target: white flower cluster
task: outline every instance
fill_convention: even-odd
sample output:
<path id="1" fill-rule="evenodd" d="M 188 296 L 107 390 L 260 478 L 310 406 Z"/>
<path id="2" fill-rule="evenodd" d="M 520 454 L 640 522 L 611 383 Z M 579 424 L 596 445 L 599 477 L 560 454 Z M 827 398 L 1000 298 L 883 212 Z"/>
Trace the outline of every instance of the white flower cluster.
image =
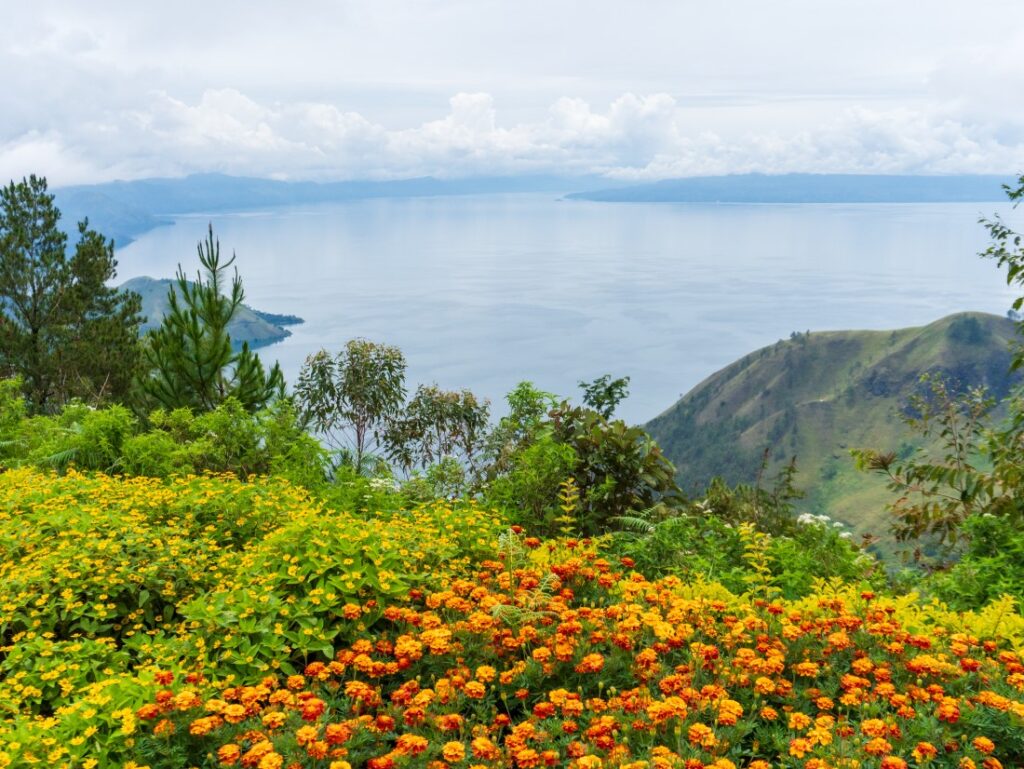
<path id="1" fill-rule="evenodd" d="M 852 539 L 853 535 L 851 531 L 845 530 L 845 526 L 841 522 L 835 521 L 829 516 L 825 514 L 802 513 L 797 519 L 797 522 L 802 525 L 817 526 L 828 528 L 829 527 L 842 530 L 838 536 L 845 539 Z"/>
<path id="2" fill-rule="evenodd" d="M 400 489 L 400 485 L 398 481 L 389 477 L 374 477 L 369 480 L 369 485 L 372 490 L 377 491 L 397 491 Z"/>

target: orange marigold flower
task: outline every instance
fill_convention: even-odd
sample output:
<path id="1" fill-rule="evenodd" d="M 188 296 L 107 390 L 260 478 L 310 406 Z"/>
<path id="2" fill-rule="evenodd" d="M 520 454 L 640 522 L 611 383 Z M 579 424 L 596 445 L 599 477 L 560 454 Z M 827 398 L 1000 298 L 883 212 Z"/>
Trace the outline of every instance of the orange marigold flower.
<path id="1" fill-rule="evenodd" d="M 445 760 L 452 763 L 462 762 L 466 755 L 465 747 L 462 742 L 451 741 L 444 744 L 442 748 L 442 755 Z"/>
<path id="2" fill-rule="evenodd" d="M 803 758 L 807 753 L 811 751 L 813 747 L 811 741 L 805 738 L 796 738 L 789 741 L 789 754 L 797 758 Z"/>
<path id="3" fill-rule="evenodd" d="M 236 744 L 231 743 L 225 745 L 218 749 L 217 754 L 218 759 L 221 764 L 227 766 L 231 766 L 238 762 L 241 756 L 241 748 Z"/>
<path id="4" fill-rule="evenodd" d="M 173 734 L 176 730 L 174 723 L 170 720 L 165 718 L 157 722 L 153 729 L 154 735 L 158 737 L 168 737 Z"/>
<path id="5" fill-rule="evenodd" d="M 880 765 L 880 769 L 908 769 L 908 765 L 906 761 L 898 757 L 889 755 L 883 758 Z"/>
<path id="6" fill-rule="evenodd" d="M 537 751 L 530 748 L 523 748 L 516 752 L 515 757 L 516 764 L 522 769 L 530 769 L 539 765 L 541 758 Z"/>
<path id="7" fill-rule="evenodd" d="M 483 760 L 494 760 L 501 756 L 501 750 L 487 737 L 480 736 L 472 740 L 471 745 L 471 749 L 475 758 Z"/>
<path id="8" fill-rule="evenodd" d="M 775 721 L 779 716 L 778 711 L 773 708 L 769 706 L 761 707 L 760 714 L 761 718 L 767 721 Z"/>
<path id="9" fill-rule="evenodd" d="M 803 677 L 816 677 L 820 671 L 820 665 L 817 663 L 809 661 L 804 661 L 793 666 L 793 670 L 796 675 Z"/>
<path id="10" fill-rule="evenodd" d="M 862 721 L 861 728 L 861 732 L 865 735 L 871 737 L 885 737 L 888 733 L 888 726 L 883 720 L 875 718 Z"/>
<path id="11" fill-rule="evenodd" d="M 972 739 L 972 744 L 976 750 L 987 755 L 993 752 L 995 748 L 994 742 L 990 739 L 984 736 L 980 736 Z"/>
<path id="12" fill-rule="evenodd" d="M 725 699 L 719 703 L 717 722 L 718 724 L 728 726 L 735 725 L 744 712 L 741 704 L 733 700 Z"/>
<path id="13" fill-rule="evenodd" d="M 876 737 L 872 739 L 865 745 L 864 750 L 871 755 L 880 756 L 887 754 L 892 750 L 891 744 L 885 739 L 881 737 Z"/>
<path id="14" fill-rule="evenodd" d="M 316 727 L 309 725 L 305 725 L 296 730 L 295 736 L 297 744 L 303 746 L 316 740 L 318 736 L 318 730 Z"/>
<path id="15" fill-rule="evenodd" d="M 917 762 L 925 761 L 935 757 L 938 753 L 937 747 L 928 742 L 918 742 L 912 752 L 912 755 Z"/>
<path id="16" fill-rule="evenodd" d="M 465 686 L 463 690 L 464 694 L 471 699 L 482 699 L 486 694 L 486 686 L 478 681 L 470 681 Z"/>
<path id="17" fill-rule="evenodd" d="M 708 726 L 699 722 L 690 726 L 687 733 L 688 741 L 693 745 L 709 749 L 715 747 L 718 742 L 717 738 L 713 730 Z"/>
<path id="18" fill-rule="evenodd" d="M 772 679 L 765 677 L 758 677 L 754 683 L 754 688 L 757 693 L 763 695 L 773 694 L 776 688 L 775 682 Z"/>
<path id="19" fill-rule="evenodd" d="M 994 757 L 990 756 L 984 759 L 982 763 L 983 769 L 1003 769 L 1000 761 Z"/>
<path id="20" fill-rule="evenodd" d="M 494 667 L 486 665 L 478 666 L 475 672 L 475 676 L 476 680 L 485 683 L 489 683 L 495 679 L 497 673 Z"/>
<path id="21" fill-rule="evenodd" d="M 812 722 L 811 718 L 802 712 L 793 712 L 789 714 L 788 723 L 788 728 L 794 730 L 803 730 L 810 726 Z"/>
<path id="22" fill-rule="evenodd" d="M 604 666 L 604 658 L 601 654 L 593 653 L 585 656 L 575 668 L 575 671 L 579 673 L 593 673 L 600 672 Z"/>
<path id="23" fill-rule="evenodd" d="M 426 750 L 429 744 L 428 740 L 420 735 L 408 734 L 402 734 L 397 740 L 394 752 L 401 755 L 415 756 Z"/>

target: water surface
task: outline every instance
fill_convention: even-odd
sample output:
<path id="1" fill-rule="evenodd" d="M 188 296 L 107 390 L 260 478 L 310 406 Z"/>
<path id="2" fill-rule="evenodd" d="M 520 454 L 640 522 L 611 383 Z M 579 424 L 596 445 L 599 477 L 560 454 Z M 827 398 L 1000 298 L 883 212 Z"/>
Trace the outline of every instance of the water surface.
<path id="1" fill-rule="evenodd" d="M 292 380 L 307 355 L 323 347 L 333 351 L 355 336 L 398 345 L 409 360 L 409 381 L 469 388 L 492 399 L 499 413 L 504 394 L 523 378 L 560 395 L 576 395 L 576 381 L 606 374 L 632 377 L 631 396 L 619 413 L 633 422 L 651 419 L 704 378 L 748 352 L 799 331 L 857 328 L 882 329 L 925 324 L 953 312 L 972 309 L 1003 314 L 1015 296 L 993 262 L 975 256 L 988 242 L 978 217 L 1009 209 L 991 204 L 860 204 L 850 205 L 624 204 L 571 201 L 533 194 L 372 200 L 255 212 L 176 217 L 174 226 L 155 229 L 119 252 L 119 281 L 140 275 L 172 277 L 179 262 L 191 273 L 199 266 L 195 248 L 211 220 L 225 255 L 234 251 L 250 305 L 265 311 L 300 314 L 306 321 L 289 339 L 260 351 L 263 358 L 277 358 Z"/>

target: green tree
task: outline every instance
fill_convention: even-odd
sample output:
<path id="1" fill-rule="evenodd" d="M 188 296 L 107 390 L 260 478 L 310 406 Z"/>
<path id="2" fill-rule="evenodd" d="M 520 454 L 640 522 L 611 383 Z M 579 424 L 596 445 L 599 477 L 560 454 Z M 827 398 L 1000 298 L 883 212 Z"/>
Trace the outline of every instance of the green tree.
<path id="1" fill-rule="evenodd" d="M 630 379 L 628 376 L 612 380 L 609 374 L 605 374 L 589 383 L 581 380 L 578 384 L 584 394 L 584 404 L 597 412 L 606 419 L 610 418 L 621 401 L 628 397 L 629 392 L 628 387 Z"/>
<path id="2" fill-rule="evenodd" d="M 206 241 L 199 243 L 197 248 L 201 269 L 195 281 L 189 281 L 179 265 L 176 284 L 168 293 L 169 308 L 161 326 L 147 334 L 145 352 L 149 371 L 142 381 L 143 393 L 154 405 L 168 409 L 187 407 L 199 412 L 211 411 L 229 398 L 237 400 L 247 412 L 255 412 L 284 394 L 284 377 L 277 363 L 267 372 L 258 356 L 244 342 L 239 350 L 234 350 L 226 327 L 244 300 L 244 290 L 236 268 L 229 286 L 225 273 L 235 260 L 235 255 L 221 263 L 219 240 L 215 240 L 211 223 Z"/>
<path id="3" fill-rule="evenodd" d="M 78 240 L 72 253 L 68 254 L 67 237 L 58 227 L 60 215 L 44 178 L 33 176 L 0 189 L 0 375 L 19 375 L 32 412 L 53 412 L 75 397 L 96 401 L 123 398 L 127 394 L 140 363 L 139 329 L 141 301 L 137 294 L 118 291 L 106 285 L 117 275 L 113 242 L 88 227 L 88 219 L 78 223 Z"/>
<path id="4" fill-rule="evenodd" d="M 324 349 L 306 359 L 295 389 L 297 403 L 303 417 L 335 451 L 351 459 L 349 463 L 359 472 L 363 472 L 365 461 L 379 449 L 383 430 L 400 412 L 406 395 L 405 384 L 406 361 L 399 348 L 360 339 L 349 341 L 343 350 L 333 357 Z"/>
<path id="5" fill-rule="evenodd" d="M 391 421 L 383 436 L 384 443 L 391 459 L 399 464 L 406 473 L 417 467 L 426 468 L 449 457 L 457 459 L 474 475 L 477 470 L 477 464 L 485 445 L 489 423 L 490 404 L 488 400 L 478 398 L 470 390 L 446 391 L 435 385 L 427 386 L 421 385 L 400 415 Z"/>

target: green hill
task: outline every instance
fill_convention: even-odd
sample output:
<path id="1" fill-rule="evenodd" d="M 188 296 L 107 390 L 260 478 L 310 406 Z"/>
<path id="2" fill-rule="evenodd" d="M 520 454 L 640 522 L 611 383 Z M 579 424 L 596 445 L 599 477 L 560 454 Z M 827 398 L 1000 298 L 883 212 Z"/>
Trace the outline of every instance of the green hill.
<path id="1" fill-rule="evenodd" d="M 851 526 L 857 533 L 888 534 L 884 506 L 891 497 L 881 478 L 857 471 L 848 451 L 853 448 L 876 448 L 906 455 L 916 447 L 918 438 L 900 419 L 911 395 L 922 387 L 919 378 L 925 372 L 939 373 L 965 386 L 984 384 L 998 397 L 1006 394 L 1011 385 L 1009 344 L 1016 334 L 1012 320 L 983 313 L 963 313 L 946 317 L 927 326 L 889 331 L 844 331 L 801 334 L 756 351 L 709 377 L 646 427 L 678 469 L 681 485 L 697 494 L 717 474 L 732 482 L 755 482 L 766 448 L 769 452 L 768 478 L 795 456 L 798 464 L 797 485 L 808 493 L 799 507 L 815 512 L 825 512 Z"/>
<path id="2" fill-rule="evenodd" d="M 279 341 L 291 335 L 290 331 L 283 326 L 303 323 L 302 319 L 295 316 L 264 313 L 244 305 L 238 311 L 229 326 L 228 331 L 233 343 L 239 346 L 244 342 L 248 342 L 251 347 L 265 346 Z M 142 299 L 142 313 L 146 318 L 146 322 L 140 330 L 144 332 L 159 326 L 168 308 L 168 290 L 176 283 L 172 279 L 156 279 L 143 276 L 126 281 L 120 288 L 138 293 Z"/>

